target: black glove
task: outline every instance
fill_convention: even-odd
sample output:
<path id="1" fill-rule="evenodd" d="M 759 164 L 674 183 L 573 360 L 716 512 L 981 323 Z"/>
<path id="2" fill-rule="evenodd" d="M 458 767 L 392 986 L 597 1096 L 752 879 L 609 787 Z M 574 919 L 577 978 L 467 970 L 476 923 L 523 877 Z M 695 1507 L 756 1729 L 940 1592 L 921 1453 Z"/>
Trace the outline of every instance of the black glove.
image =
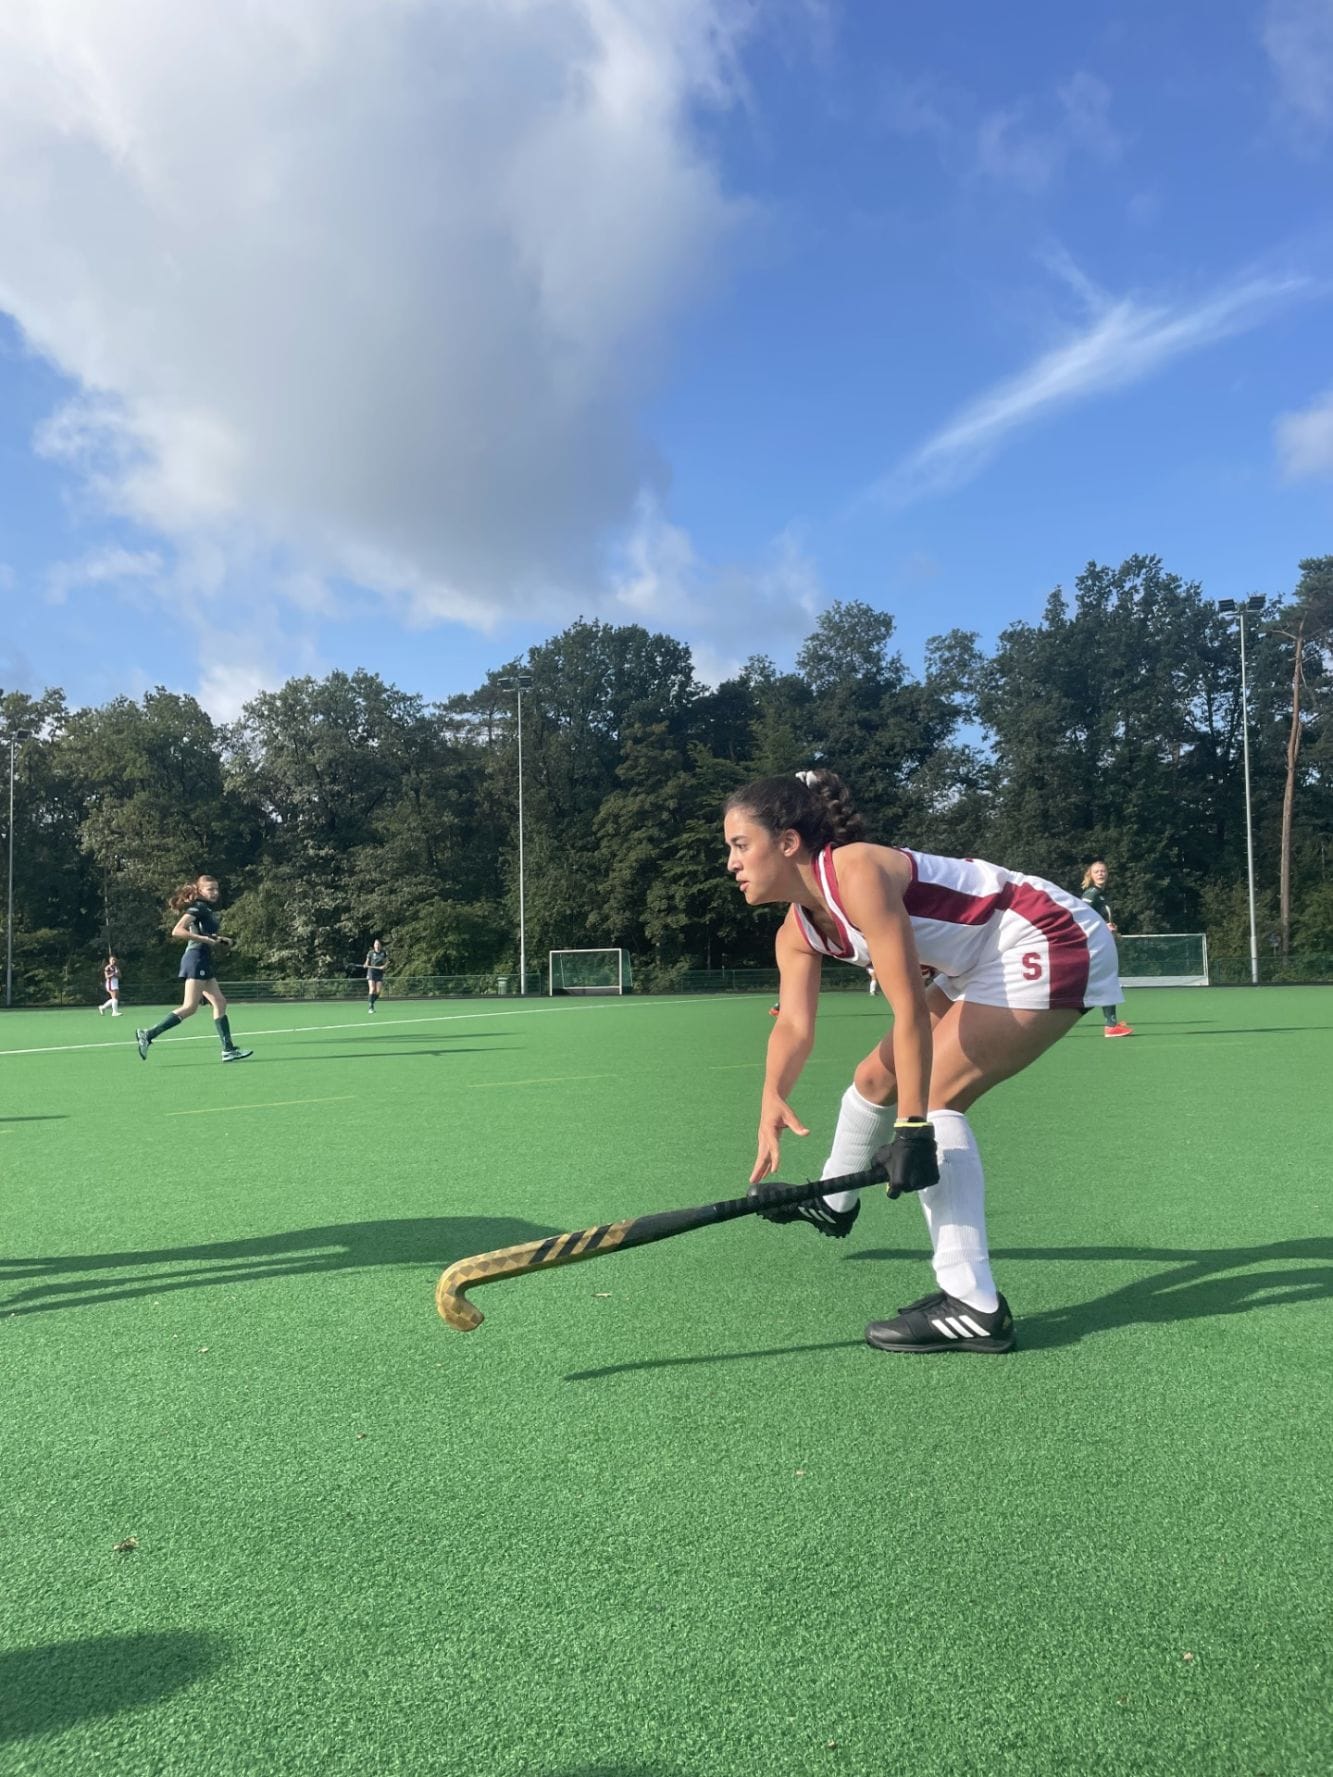
<path id="1" fill-rule="evenodd" d="M 894 1138 L 887 1151 L 888 1181 L 885 1194 L 892 1200 L 902 1194 L 920 1191 L 938 1183 L 940 1177 L 934 1128 L 928 1121 L 923 1119 L 906 1119 L 896 1122 Z"/>

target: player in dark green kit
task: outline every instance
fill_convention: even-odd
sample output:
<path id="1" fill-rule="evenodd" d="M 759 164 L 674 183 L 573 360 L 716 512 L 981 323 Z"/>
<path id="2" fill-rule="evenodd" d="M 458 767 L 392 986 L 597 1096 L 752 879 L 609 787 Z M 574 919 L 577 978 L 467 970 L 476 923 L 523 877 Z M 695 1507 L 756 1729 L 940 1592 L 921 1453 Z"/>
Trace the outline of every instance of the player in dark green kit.
<path id="1" fill-rule="evenodd" d="M 374 1013 L 377 999 L 381 996 L 385 970 L 387 967 L 388 957 L 380 938 L 374 938 L 364 964 L 368 986 L 368 1012 Z"/>
<path id="2" fill-rule="evenodd" d="M 135 1033 L 139 1055 L 146 1060 L 151 1043 L 195 1013 L 202 998 L 212 1005 L 215 1028 L 220 1038 L 224 1063 L 247 1059 L 254 1051 L 237 1047 L 232 1038 L 227 1011 L 227 1001 L 217 981 L 213 953 L 229 947 L 232 941 L 220 934 L 215 907 L 221 895 L 216 877 L 204 875 L 181 887 L 172 898 L 169 906 L 178 916 L 171 936 L 188 940 L 178 974 L 184 983 L 182 1004 L 151 1029 L 140 1029 Z"/>
<path id="3" fill-rule="evenodd" d="M 1082 897 L 1106 923 L 1114 937 L 1119 930 L 1114 923 L 1104 891 L 1108 880 L 1108 868 L 1104 859 L 1094 858 L 1085 871 L 1081 887 Z M 1104 1022 L 1104 1036 L 1114 1038 L 1132 1036 L 1133 1028 L 1119 1018 L 1117 1006 L 1102 1006 L 1101 1010 Z"/>

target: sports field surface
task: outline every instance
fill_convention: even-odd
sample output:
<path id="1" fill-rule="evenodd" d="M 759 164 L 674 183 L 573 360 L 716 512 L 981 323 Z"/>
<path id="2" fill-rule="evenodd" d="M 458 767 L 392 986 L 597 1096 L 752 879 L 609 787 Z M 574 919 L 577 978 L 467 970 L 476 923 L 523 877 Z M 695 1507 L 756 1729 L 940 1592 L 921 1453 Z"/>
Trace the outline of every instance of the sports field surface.
<path id="1" fill-rule="evenodd" d="M 463 1337 L 435 1316 L 436 1276 L 459 1256 L 609 1219 L 741 1194 L 752 1159 L 767 1005 L 754 997 L 402 1004 L 234 1008 L 233 1026 L 254 1060 L 223 1067 L 205 1013 L 137 1059 L 130 1016 L 29 1012 L 0 1018 L 0 1424 L 0 1772 L 115 1777 L 398 1772 L 446 1777 L 943 1777 L 1144 1773 L 1295 1777 L 1333 1769 L 1330 1400 L 1333 1377 L 1333 989 L 1140 991 L 1128 1003 L 1136 1037 L 1108 1043 L 1095 1017 L 973 1112 L 988 1170 L 995 1270 L 1019 1323 L 1012 1356 L 887 1357 L 863 1346 L 862 1325 L 932 1288 L 919 1206 L 871 1192 L 847 1242 L 748 1218 L 645 1249 L 478 1290 L 485 1325 Z M 793 1100 L 814 1133 L 786 1143 L 784 1179 L 818 1171 L 849 1070 L 883 1027 L 882 1001 L 827 995 L 818 1050 Z"/>

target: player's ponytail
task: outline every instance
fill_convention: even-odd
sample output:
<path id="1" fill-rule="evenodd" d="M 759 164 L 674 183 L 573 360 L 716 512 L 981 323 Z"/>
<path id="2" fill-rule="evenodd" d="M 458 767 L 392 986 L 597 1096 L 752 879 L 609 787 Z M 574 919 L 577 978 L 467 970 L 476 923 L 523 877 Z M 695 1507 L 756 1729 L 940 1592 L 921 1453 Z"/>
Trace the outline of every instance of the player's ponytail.
<path id="1" fill-rule="evenodd" d="M 198 898 L 198 883 L 205 878 L 201 876 L 180 886 L 169 899 L 170 910 L 179 915 L 194 901 Z"/>
<path id="2" fill-rule="evenodd" d="M 831 842 L 836 847 L 866 840 L 866 830 L 864 822 L 845 783 L 835 772 L 824 768 L 803 773 L 803 781 L 811 788 L 824 804 L 833 836 Z"/>
<path id="3" fill-rule="evenodd" d="M 724 806 L 724 813 L 742 807 L 775 834 L 794 829 L 810 852 L 816 852 L 865 839 L 865 826 L 844 783 L 834 772 L 821 769 L 785 776 L 760 779 L 731 794 Z"/>

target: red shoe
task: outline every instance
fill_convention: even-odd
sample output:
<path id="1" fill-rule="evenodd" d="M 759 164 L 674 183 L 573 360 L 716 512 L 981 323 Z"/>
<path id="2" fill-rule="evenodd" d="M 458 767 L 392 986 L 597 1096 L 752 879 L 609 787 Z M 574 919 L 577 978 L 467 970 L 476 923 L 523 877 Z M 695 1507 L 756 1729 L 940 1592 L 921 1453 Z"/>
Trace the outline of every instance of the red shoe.
<path id="1" fill-rule="evenodd" d="M 774 1005 L 769 1008 L 769 1015 L 772 1017 L 778 1017 L 780 1009 L 779 1005 Z"/>
<path id="2" fill-rule="evenodd" d="M 1132 1027 L 1122 1021 L 1104 1028 L 1104 1036 L 1110 1038 L 1128 1037 L 1134 1034 Z"/>

